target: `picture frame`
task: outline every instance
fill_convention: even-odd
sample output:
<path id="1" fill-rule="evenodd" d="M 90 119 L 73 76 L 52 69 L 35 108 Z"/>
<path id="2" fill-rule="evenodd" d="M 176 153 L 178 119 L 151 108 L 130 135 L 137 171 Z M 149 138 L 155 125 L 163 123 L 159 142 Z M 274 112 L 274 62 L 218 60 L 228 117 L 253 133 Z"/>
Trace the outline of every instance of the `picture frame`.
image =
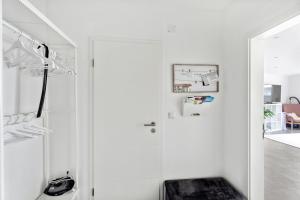
<path id="1" fill-rule="evenodd" d="M 205 82 L 203 77 L 210 73 L 216 74 L 218 78 L 219 76 L 219 65 L 213 64 L 173 64 L 172 68 L 173 72 L 173 93 L 206 93 L 219 92 L 219 80 L 210 82 L 209 83 Z"/>

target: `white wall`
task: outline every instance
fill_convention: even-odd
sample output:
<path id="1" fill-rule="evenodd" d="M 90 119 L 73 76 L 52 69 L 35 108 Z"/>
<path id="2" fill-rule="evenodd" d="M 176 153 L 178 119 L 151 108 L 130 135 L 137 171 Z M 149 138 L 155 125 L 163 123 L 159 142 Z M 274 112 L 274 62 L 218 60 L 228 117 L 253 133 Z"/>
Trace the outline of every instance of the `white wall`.
<path id="1" fill-rule="evenodd" d="M 202 119 L 192 120 L 178 118 L 174 120 L 166 120 L 165 135 L 165 155 L 166 159 L 165 170 L 166 177 L 201 176 L 219 174 L 221 170 L 219 159 L 223 157 L 219 152 L 222 145 L 222 123 L 217 123 L 220 118 L 214 116 L 223 115 L 225 132 L 224 139 L 224 156 L 225 176 L 235 185 L 246 194 L 248 187 L 248 170 L 247 99 L 247 64 L 248 38 L 289 17 L 299 9 L 299 2 L 295 0 L 282 1 L 278 0 L 240 0 L 228 7 L 223 17 L 224 28 L 223 33 L 223 46 L 218 44 L 219 36 L 215 33 L 219 31 L 220 22 L 216 19 L 220 17 L 218 12 L 201 8 L 201 3 L 187 6 L 187 0 L 181 4 L 167 2 L 164 7 L 156 1 L 100 1 L 76 2 L 68 0 L 48 2 L 50 17 L 79 44 L 79 103 L 80 107 L 81 159 L 81 188 L 83 192 L 81 198 L 85 200 L 87 195 L 88 179 L 88 106 L 88 37 L 92 35 L 121 36 L 161 39 L 165 42 L 165 89 L 166 93 L 165 100 L 166 108 L 164 112 L 164 116 L 170 111 L 179 112 L 177 106 L 181 95 L 175 95 L 170 92 L 170 63 L 175 62 L 212 62 L 220 64 L 222 56 L 219 50 L 223 50 L 225 62 L 222 66 L 225 77 L 224 86 L 225 104 L 221 105 L 222 98 L 218 97 L 212 109 L 205 112 Z M 175 24 L 179 27 L 176 35 L 165 35 L 165 24 Z M 176 148 L 171 144 L 177 144 L 180 148 L 177 154 L 171 152 Z M 203 168 L 204 163 L 210 163 Z M 184 32 L 185 28 L 191 32 Z M 223 114 L 222 107 L 226 110 Z M 215 155 L 213 159 L 210 155 Z M 191 161 L 196 158 L 195 162 Z"/>
<path id="2" fill-rule="evenodd" d="M 287 103 L 289 100 L 289 96 L 290 96 L 288 91 L 289 89 L 289 85 L 288 76 L 275 74 L 266 74 L 265 72 L 264 77 L 264 84 L 270 84 L 277 85 L 281 85 L 281 102 L 283 103 Z"/>
<path id="3" fill-rule="evenodd" d="M 89 182 L 88 173 L 89 168 L 88 141 L 89 133 L 88 122 L 88 68 L 89 64 L 88 55 L 88 37 L 93 35 L 116 36 L 135 38 L 146 38 L 163 40 L 164 45 L 165 57 L 165 63 L 162 70 L 164 74 L 164 96 L 165 102 L 164 117 L 165 121 L 164 142 L 164 174 L 166 178 L 177 178 L 196 177 L 217 176 L 221 175 L 223 158 L 222 149 L 222 131 L 223 125 L 222 118 L 223 114 L 222 83 L 220 93 L 215 95 L 217 100 L 207 109 L 203 110 L 202 116 L 198 119 L 189 119 L 180 117 L 180 100 L 184 95 L 176 95 L 171 92 L 171 63 L 213 63 L 221 65 L 221 74 L 223 70 L 221 59 L 221 49 L 220 45 L 221 37 L 220 13 L 215 8 L 203 10 L 200 3 L 191 4 L 195 1 L 173 2 L 144 1 L 140 2 L 136 1 L 92 1 L 88 3 L 81 1 L 56 1 L 48 2 L 49 17 L 79 44 L 79 87 L 80 137 L 81 145 L 80 154 L 81 172 L 80 177 L 81 199 L 87 199 Z M 177 26 L 177 33 L 166 33 L 167 24 L 173 24 Z M 167 120 L 167 111 L 175 112 L 177 116 L 175 120 Z M 67 7 L 68 12 L 64 12 Z"/>
<path id="4" fill-rule="evenodd" d="M 164 38 L 165 56 L 165 66 L 164 66 L 166 77 L 164 81 L 165 92 L 165 110 L 164 117 L 167 117 L 167 112 L 175 112 L 176 119 L 166 119 L 164 137 L 164 161 L 165 165 L 164 170 L 165 179 L 195 177 L 220 176 L 221 174 L 223 161 L 222 146 L 223 135 L 222 130 L 223 127 L 222 118 L 223 111 L 222 106 L 223 81 L 221 84 L 221 93 L 211 94 L 217 98 L 210 106 L 202 110 L 201 117 L 195 119 L 190 117 L 185 118 L 181 117 L 181 106 L 182 98 L 187 95 L 176 94 L 172 93 L 172 77 L 171 68 L 173 63 L 205 63 L 220 64 L 221 73 L 223 73 L 223 68 L 221 58 L 221 50 L 220 46 L 221 38 L 221 28 L 220 24 L 221 18 L 220 12 L 199 11 L 199 8 L 184 7 L 179 4 L 171 4 L 166 13 L 166 24 L 175 24 L 177 28 L 177 33 L 167 33 Z M 179 13 L 176 8 L 182 7 Z M 185 4 L 190 2 L 182 2 Z"/>
<path id="5" fill-rule="evenodd" d="M 274 35 L 268 37 L 264 39 L 265 45 L 264 62 L 265 84 L 278 84 L 282 85 L 282 102 L 285 103 L 289 102 L 288 98 L 292 95 L 288 91 L 291 87 L 292 93 L 295 94 L 297 86 L 293 84 L 290 86 L 288 84 L 289 82 L 293 83 L 297 82 L 296 78 L 300 72 L 300 66 L 299 68 L 300 59 L 299 55 L 300 51 L 300 47 L 299 43 L 300 39 L 299 32 L 300 34 L 300 24 L 299 24 L 281 32 Z M 291 81 L 287 80 L 291 78 Z"/>
<path id="6" fill-rule="evenodd" d="M 59 0 L 49 2 L 49 7 L 50 18 L 70 36 L 78 45 L 78 95 L 79 115 L 80 155 L 79 161 L 80 165 L 79 183 L 80 191 L 80 199 L 87 200 L 90 193 L 90 185 L 89 172 L 90 168 L 89 161 L 89 136 L 90 132 L 89 127 L 89 89 L 89 75 L 88 77 L 90 63 L 89 56 L 89 37 L 96 35 L 113 36 L 120 36 L 148 38 L 159 39 L 161 36 L 161 29 L 160 10 L 158 6 L 154 5 L 142 5 L 136 4 L 132 5 L 125 2 L 99 2 L 87 3 L 84 1 L 63 1 Z M 69 12 L 64 12 L 67 7 Z"/>
<path id="7" fill-rule="evenodd" d="M 300 84 L 300 74 L 296 74 L 294 75 L 288 76 L 288 96 L 290 97 L 294 96 L 298 98 L 299 100 L 300 98 L 300 92 L 299 88 Z"/>
<path id="8" fill-rule="evenodd" d="M 284 1 L 278 0 L 240 0 L 231 5 L 224 14 L 224 53 L 225 81 L 224 79 L 225 87 L 225 110 L 224 114 L 225 126 L 225 133 L 224 138 L 225 145 L 224 149 L 225 155 L 225 176 L 236 186 L 245 193 L 247 193 L 248 187 L 248 136 L 247 132 L 248 126 L 248 45 L 248 39 L 265 31 L 269 28 L 282 22 L 286 19 L 296 14 L 300 7 L 299 0 L 288 0 Z"/>
<path id="9" fill-rule="evenodd" d="M 265 73 L 269 74 L 290 75 L 295 74 L 299 74 L 300 72 L 299 66 L 300 62 L 300 56 L 299 58 L 300 50 L 300 44 L 299 46 L 300 38 L 300 23 L 290 28 L 265 39 Z"/>

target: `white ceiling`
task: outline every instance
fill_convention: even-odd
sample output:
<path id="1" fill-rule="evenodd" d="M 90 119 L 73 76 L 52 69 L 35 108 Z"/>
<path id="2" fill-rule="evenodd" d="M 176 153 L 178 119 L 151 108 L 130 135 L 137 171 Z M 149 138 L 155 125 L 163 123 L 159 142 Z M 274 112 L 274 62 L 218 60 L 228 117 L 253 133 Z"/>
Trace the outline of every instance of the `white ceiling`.
<path id="1" fill-rule="evenodd" d="M 211 10 L 220 11 L 226 9 L 234 0 L 164 0 L 170 2 L 171 4 L 175 3 L 176 4 L 187 4 L 185 5 L 196 7 L 202 10 Z M 179 10 L 180 12 L 180 9 Z"/>
<path id="2" fill-rule="evenodd" d="M 196 7 L 200 9 L 198 10 L 205 10 L 220 11 L 225 9 L 232 3 L 238 0 L 63 0 L 65 2 L 83 4 L 87 6 L 94 6 L 103 3 L 107 3 L 112 4 L 116 3 L 137 5 L 150 5 L 152 4 L 168 6 L 175 7 L 173 6 L 179 5 L 178 10 L 179 13 L 182 6 L 191 7 Z M 62 0 L 52 0 L 51 2 L 62 2 Z M 36 0 L 30 0 L 33 1 L 38 1 Z"/>
<path id="3" fill-rule="evenodd" d="M 265 73 L 269 74 L 288 75 L 296 74 L 300 74 L 300 24 L 295 26 L 271 37 L 266 39 L 265 60 Z"/>

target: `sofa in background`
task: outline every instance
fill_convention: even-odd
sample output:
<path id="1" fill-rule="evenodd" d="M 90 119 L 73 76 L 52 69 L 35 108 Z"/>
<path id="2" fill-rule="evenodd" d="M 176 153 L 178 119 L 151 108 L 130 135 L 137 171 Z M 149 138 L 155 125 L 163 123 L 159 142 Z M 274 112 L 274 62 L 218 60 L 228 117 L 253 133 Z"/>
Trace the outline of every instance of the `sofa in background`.
<path id="1" fill-rule="evenodd" d="M 291 126 L 291 130 L 293 131 L 294 125 L 300 125 L 300 121 L 298 117 L 300 117 L 300 104 L 283 104 L 283 109 L 282 109 L 286 114 L 286 124 L 289 124 Z M 293 113 L 295 114 L 292 114 Z"/>

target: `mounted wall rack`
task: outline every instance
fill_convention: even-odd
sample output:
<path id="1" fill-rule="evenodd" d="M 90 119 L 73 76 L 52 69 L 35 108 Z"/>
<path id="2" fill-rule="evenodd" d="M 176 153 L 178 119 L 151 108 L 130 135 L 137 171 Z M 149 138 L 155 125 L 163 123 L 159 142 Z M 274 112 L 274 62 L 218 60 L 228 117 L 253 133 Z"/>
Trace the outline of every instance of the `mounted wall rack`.
<path id="1" fill-rule="evenodd" d="M 10 194 L 13 199 L 22 199 L 22 197 L 27 196 L 29 192 L 33 192 L 30 196 L 38 197 L 41 193 L 35 189 L 45 187 L 48 181 L 66 171 L 70 171 L 76 182 L 74 189 L 78 191 L 78 166 L 79 166 L 78 155 L 77 91 L 77 45 L 58 27 L 37 8 L 33 4 L 31 0 L 2 0 L 3 35 L 3 42 L 7 47 L 13 43 L 19 41 L 18 45 L 33 49 L 31 58 L 21 63 L 17 60 L 13 60 L 5 59 L 0 61 L 7 67 L 0 69 L 0 76 L 7 76 L 6 80 L 0 88 L 0 92 L 3 98 L 0 102 L 0 153 L 6 157 L 4 161 L 0 155 L 0 200 L 4 200 L 8 198 L 6 194 Z M 51 110 L 52 112 L 45 112 L 40 119 L 36 118 L 37 113 L 35 110 L 37 100 L 36 91 L 39 92 L 41 81 L 47 68 L 49 77 L 47 85 L 47 93 L 45 96 L 45 106 L 44 111 Z M 31 167 L 32 163 L 39 163 L 41 168 L 25 173 L 31 173 L 26 175 L 37 178 L 26 187 L 26 190 L 19 190 L 17 186 L 6 180 L 8 176 L 18 180 L 19 185 L 26 185 L 29 179 L 22 179 L 24 173 L 20 167 L 13 164 L 14 159 L 19 160 L 21 165 L 23 163 Z M 22 94 L 10 90 L 6 90 L 5 84 L 9 84 L 10 88 L 17 88 Z M 16 140 L 23 142 L 11 145 L 3 145 Z M 46 49 L 44 43 L 49 49 L 49 58 L 45 57 Z M 29 156 L 25 159 L 19 159 L 19 156 Z M 2 106 L 2 102 L 9 104 L 9 106 L 6 105 Z M 18 151 L 26 148 L 24 152 Z M 35 105 L 29 105 L 31 101 Z M 10 166 L 4 169 L 4 165 Z M 10 36 L 8 41 L 6 35 Z M 76 191 L 74 198 L 78 195 Z M 14 79 L 9 79 L 11 75 Z M 15 193 L 16 189 L 20 192 Z M 9 95 L 12 99 L 7 98 Z M 11 58 L 15 58 L 11 54 Z M 33 110 L 33 112 L 25 112 Z M 30 138 L 38 138 L 33 140 Z M 31 75 L 34 77 L 27 77 Z M 21 87 L 18 86 L 22 83 Z M 35 156 L 31 155 L 32 152 Z"/>

